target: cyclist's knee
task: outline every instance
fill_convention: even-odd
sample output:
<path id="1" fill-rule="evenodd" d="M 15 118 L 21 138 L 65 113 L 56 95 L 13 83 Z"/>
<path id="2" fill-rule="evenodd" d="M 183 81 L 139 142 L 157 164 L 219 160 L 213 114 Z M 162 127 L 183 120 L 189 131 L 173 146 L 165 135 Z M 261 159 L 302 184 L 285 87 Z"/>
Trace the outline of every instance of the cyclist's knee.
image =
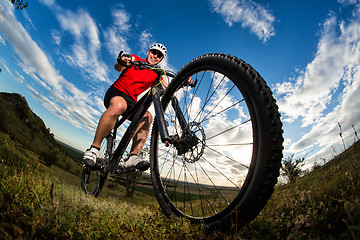
<path id="1" fill-rule="evenodd" d="M 152 114 L 148 111 L 147 111 L 144 116 L 144 120 L 150 124 L 152 123 L 153 119 L 153 118 Z"/>
<path id="2" fill-rule="evenodd" d="M 112 115 L 119 117 L 121 114 L 125 112 L 127 108 L 127 104 L 125 100 L 121 97 L 115 97 L 111 99 L 109 109 L 108 107 L 108 111 L 110 111 Z"/>

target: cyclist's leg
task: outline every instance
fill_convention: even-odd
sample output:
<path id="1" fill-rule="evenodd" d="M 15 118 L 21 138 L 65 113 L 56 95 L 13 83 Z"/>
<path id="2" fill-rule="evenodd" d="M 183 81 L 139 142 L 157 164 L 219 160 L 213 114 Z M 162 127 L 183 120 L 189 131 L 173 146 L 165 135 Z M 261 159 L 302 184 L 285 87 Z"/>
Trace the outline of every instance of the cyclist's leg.
<path id="1" fill-rule="evenodd" d="M 135 154 L 139 156 L 141 150 L 145 144 L 148 136 L 153 119 L 153 118 L 150 112 L 148 110 L 139 124 L 139 125 L 134 135 L 132 144 L 130 152 L 130 154 Z"/>
<path id="2" fill-rule="evenodd" d="M 103 113 L 99 121 L 94 138 L 93 142 L 90 148 L 86 150 L 84 154 L 83 159 L 86 165 L 90 167 L 94 167 L 96 165 L 96 161 L 98 153 L 101 147 L 101 144 L 104 138 L 110 133 L 114 126 L 118 117 L 127 109 L 127 104 L 124 98 L 120 96 L 113 96 L 109 102 L 107 110 Z"/>
<path id="3" fill-rule="evenodd" d="M 139 125 L 133 137 L 133 140 L 128 160 L 125 162 L 124 167 L 126 168 L 130 168 L 134 167 L 137 169 L 141 171 L 145 171 L 150 167 L 150 163 L 147 161 L 145 161 L 139 157 L 141 151 L 143 147 L 146 142 L 150 129 L 153 119 L 152 114 L 148 111 L 147 111 L 139 124 Z"/>
<path id="4" fill-rule="evenodd" d="M 127 103 L 123 97 L 119 96 L 115 96 L 110 100 L 110 104 L 108 109 L 103 113 L 99 121 L 92 146 L 94 146 L 100 148 L 102 140 L 110 133 L 114 126 L 119 116 L 126 111 L 127 107 Z"/>

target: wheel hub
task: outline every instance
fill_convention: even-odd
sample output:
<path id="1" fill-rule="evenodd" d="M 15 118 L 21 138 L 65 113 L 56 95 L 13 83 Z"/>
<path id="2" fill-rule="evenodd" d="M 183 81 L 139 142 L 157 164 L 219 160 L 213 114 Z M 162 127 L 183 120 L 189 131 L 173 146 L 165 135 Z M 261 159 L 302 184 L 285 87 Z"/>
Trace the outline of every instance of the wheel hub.
<path id="1" fill-rule="evenodd" d="M 192 122 L 188 124 L 188 125 L 185 129 L 177 145 L 178 155 L 181 156 L 186 161 L 190 163 L 194 163 L 200 159 L 204 152 L 206 138 L 204 129 L 203 128 L 199 123 L 195 122 Z"/>

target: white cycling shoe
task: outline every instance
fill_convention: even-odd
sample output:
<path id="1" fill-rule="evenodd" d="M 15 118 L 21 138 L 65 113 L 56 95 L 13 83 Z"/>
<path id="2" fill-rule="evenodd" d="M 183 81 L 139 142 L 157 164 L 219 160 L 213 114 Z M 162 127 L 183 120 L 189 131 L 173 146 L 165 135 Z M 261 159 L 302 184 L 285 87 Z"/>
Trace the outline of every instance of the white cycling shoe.
<path id="1" fill-rule="evenodd" d="M 124 168 L 134 168 L 140 171 L 145 171 L 150 167 L 150 163 L 141 159 L 139 156 L 135 155 L 131 155 L 128 159 L 129 160 L 125 161 Z"/>
<path id="2" fill-rule="evenodd" d="M 98 150 L 96 148 L 92 147 L 89 150 L 88 148 L 84 154 L 83 159 L 85 163 L 86 166 L 93 167 L 96 165 L 96 161 Z"/>

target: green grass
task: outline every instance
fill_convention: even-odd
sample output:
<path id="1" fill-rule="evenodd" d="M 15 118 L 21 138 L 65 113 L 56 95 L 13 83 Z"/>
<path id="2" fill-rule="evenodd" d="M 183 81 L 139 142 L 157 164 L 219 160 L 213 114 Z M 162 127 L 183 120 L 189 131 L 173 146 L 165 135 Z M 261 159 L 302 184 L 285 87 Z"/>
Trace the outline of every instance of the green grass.
<path id="1" fill-rule="evenodd" d="M 18 152 L 19 146 L 7 136 L 0 133 L 0 159 L 0 239 L 145 239 L 162 239 L 183 238 L 201 237 L 204 233 L 199 226 L 194 227 L 187 221 L 183 219 L 166 219 L 152 197 L 151 202 L 142 200 L 144 196 L 136 196 L 130 199 L 113 195 L 108 192 L 97 199 L 83 194 L 78 186 L 80 179 L 56 168 L 49 169 L 40 163 L 37 156 L 26 150 L 22 153 Z"/>
<path id="2" fill-rule="evenodd" d="M 241 229 L 235 228 L 228 232 L 217 232 L 207 233 L 202 225 L 194 225 L 182 218 L 167 219 L 163 214 L 157 202 L 153 196 L 149 195 L 151 188 L 140 189 L 130 198 L 126 197 L 124 188 L 114 183 L 111 188 L 105 188 L 98 199 L 82 194 L 79 185 L 79 174 L 65 171 L 57 165 L 46 167 L 39 159 L 38 155 L 15 142 L 6 134 L 0 133 L 0 239 L 358 239 L 360 235 L 360 184 L 360 170 L 359 157 L 360 143 L 356 144 L 347 151 L 325 165 L 308 174 L 294 183 L 276 187 L 274 194 L 261 214 L 250 223 Z"/>
<path id="3" fill-rule="evenodd" d="M 336 158 L 299 179 L 294 183 L 277 187 L 272 197 L 265 208 L 257 218 L 242 230 L 241 236 L 248 237 L 252 236 L 257 239 L 360 239 L 360 142 L 358 142 L 349 149 Z"/>

